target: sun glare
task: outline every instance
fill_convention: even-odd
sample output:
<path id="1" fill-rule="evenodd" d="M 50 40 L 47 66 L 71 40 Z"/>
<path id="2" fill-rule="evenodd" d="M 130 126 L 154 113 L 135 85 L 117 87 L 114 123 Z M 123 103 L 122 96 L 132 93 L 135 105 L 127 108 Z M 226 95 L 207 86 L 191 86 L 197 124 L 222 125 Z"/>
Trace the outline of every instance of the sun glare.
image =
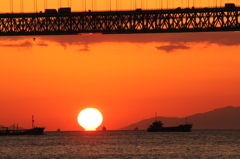
<path id="1" fill-rule="evenodd" d="M 100 126 L 103 120 L 103 119 L 102 115 L 100 111 L 94 108 L 85 108 L 87 109 L 83 109 L 79 114 L 78 117 L 78 121 L 79 125 L 83 127 L 85 130 L 86 131 L 95 131 L 98 126 Z"/>

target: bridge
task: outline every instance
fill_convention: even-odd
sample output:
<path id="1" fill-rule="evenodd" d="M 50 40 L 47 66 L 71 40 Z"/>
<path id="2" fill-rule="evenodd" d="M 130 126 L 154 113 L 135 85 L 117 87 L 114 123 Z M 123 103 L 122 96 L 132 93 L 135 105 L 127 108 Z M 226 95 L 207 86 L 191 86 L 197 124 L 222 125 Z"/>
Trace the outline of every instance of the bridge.
<path id="1" fill-rule="evenodd" d="M 140 9 L 125 11 L 98 11 L 92 12 L 91 10 L 83 12 L 71 12 L 71 8 L 60 8 L 59 10 L 51 9 L 47 9 L 43 12 L 36 13 L 0 14 L 0 36 L 14 36 L 37 35 L 65 35 L 88 34 L 120 34 L 143 33 L 163 33 L 186 32 L 200 32 L 223 31 L 240 31 L 240 7 L 237 7 L 232 3 L 219 8 L 178 8 L 172 9 L 150 10 L 144 10 Z"/>

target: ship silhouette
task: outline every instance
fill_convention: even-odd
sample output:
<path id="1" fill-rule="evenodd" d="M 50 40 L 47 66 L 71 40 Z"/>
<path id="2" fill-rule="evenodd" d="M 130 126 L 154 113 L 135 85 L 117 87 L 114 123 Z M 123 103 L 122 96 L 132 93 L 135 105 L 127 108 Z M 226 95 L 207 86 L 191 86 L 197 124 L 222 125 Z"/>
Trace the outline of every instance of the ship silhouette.
<path id="1" fill-rule="evenodd" d="M 150 132 L 191 132 L 191 129 L 193 124 L 189 124 L 186 122 L 187 123 L 182 125 L 170 127 L 163 127 L 163 123 L 160 121 L 156 121 L 158 120 L 154 121 L 148 128 L 147 131 Z"/>
<path id="2" fill-rule="evenodd" d="M 17 129 L 13 128 L 15 129 L 10 129 L 7 127 L 1 127 L 0 130 L 0 136 L 9 135 L 38 135 L 43 134 L 43 132 L 45 128 L 46 127 L 35 127 L 34 124 L 34 116 L 32 116 L 32 129 L 27 129 L 19 130 L 17 126 Z"/>
<path id="3" fill-rule="evenodd" d="M 106 127 L 104 125 L 102 128 L 102 131 L 106 131 Z"/>

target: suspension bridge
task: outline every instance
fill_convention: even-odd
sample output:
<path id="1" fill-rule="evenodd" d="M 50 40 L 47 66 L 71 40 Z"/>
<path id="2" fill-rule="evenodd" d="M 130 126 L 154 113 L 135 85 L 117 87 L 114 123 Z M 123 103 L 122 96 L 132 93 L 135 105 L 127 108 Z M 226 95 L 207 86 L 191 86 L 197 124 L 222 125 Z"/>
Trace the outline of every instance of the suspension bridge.
<path id="1" fill-rule="evenodd" d="M 71 7 L 67 7 L 56 9 L 45 9 L 44 11 L 31 13 L 10 13 L 0 14 L 0 36 L 14 36 L 37 35 L 61 35 L 96 34 L 121 34 L 144 33 L 163 33 L 186 32 L 201 32 L 224 31 L 240 31 L 240 8 L 233 3 L 227 3 L 223 6 L 210 8 L 204 7 L 200 8 L 188 7 L 183 8 L 179 7 L 172 9 L 154 9 L 150 10 L 139 8 L 134 9 L 136 10 L 117 11 L 119 10 L 111 11 L 94 11 L 90 10 L 78 12 L 72 12 Z"/>

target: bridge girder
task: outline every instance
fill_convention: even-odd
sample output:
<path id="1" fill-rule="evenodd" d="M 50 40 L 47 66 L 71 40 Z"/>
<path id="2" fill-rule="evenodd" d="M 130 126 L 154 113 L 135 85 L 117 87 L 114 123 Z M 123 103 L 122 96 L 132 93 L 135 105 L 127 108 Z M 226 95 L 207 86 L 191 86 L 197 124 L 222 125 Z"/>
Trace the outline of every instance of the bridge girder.
<path id="1" fill-rule="evenodd" d="M 0 14 L 0 36 L 35 35 L 61 35 L 84 34 L 92 33 L 113 34 L 149 33 L 160 33 L 183 32 L 198 32 L 221 31 L 240 31 L 240 7 L 236 7 L 234 8 L 216 8 L 194 9 L 159 10 L 153 10 L 141 11 L 143 10 L 129 11 L 103 12 L 75 12 L 66 14 L 62 14 L 54 13 L 56 14 L 36 13 L 14 14 Z"/>

